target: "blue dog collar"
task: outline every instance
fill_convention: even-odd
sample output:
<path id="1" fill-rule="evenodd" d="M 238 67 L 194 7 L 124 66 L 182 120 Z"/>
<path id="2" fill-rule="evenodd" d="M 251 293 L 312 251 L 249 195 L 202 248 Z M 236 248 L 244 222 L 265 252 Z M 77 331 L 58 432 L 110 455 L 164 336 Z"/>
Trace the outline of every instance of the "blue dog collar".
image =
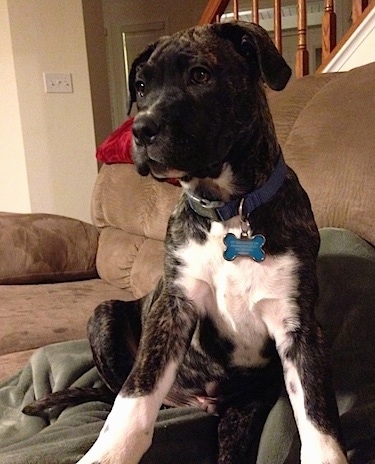
<path id="1" fill-rule="evenodd" d="M 287 172 L 287 166 L 281 153 L 278 161 L 272 174 L 264 185 L 245 196 L 242 206 L 243 216 L 246 217 L 253 211 L 261 205 L 269 201 L 278 191 L 281 187 L 285 179 Z M 227 203 L 220 201 L 211 201 L 192 195 L 190 192 L 186 191 L 188 202 L 193 211 L 202 216 L 218 222 L 226 221 L 238 215 L 239 208 L 242 198 L 235 199 Z"/>

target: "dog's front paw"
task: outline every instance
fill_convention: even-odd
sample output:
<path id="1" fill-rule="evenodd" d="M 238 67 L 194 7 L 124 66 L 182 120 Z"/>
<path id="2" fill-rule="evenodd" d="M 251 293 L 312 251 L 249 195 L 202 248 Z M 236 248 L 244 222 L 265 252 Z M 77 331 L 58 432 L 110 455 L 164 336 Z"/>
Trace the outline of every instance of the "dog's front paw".
<path id="1" fill-rule="evenodd" d="M 103 430 L 97 440 L 89 451 L 81 458 L 77 464 L 138 464 L 144 452 L 143 445 L 141 449 L 136 443 L 130 443 L 128 439 L 123 440 L 119 437 L 114 436 L 103 429 Z"/>
<path id="2" fill-rule="evenodd" d="M 124 398 L 118 397 L 115 402 L 112 410 L 107 418 L 98 438 L 89 451 L 81 458 L 77 464 L 138 464 L 144 454 L 150 446 L 152 441 L 154 419 L 148 420 L 147 411 L 147 405 L 141 398 Z"/>
<path id="3" fill-rule="evenodd" d="M 318 457 L 315 455 L 307 457 L 305 456 L 304 458 L 301 454 L 301 464 L 348 464 L 348 462 L 343 453 L 339 453 L 338 455 L 334 455 L 330 454 L 329 456 L 320 456 Z"/>
<path id="4" fill-rule="evenodd" d="M 138 434 L 134 436 L 125 435 L 120 433 L 114 433 L 104 427 L 97 440 L 92 447 L 80 460 L 77 464 L 138 464 L 142 456 L 151 443 L 151 439 L 146 435 L 142 437 Z"/>
<path id="5" fill-rule="evenodd" d="M 313 443 L 313 441 L 309 442 L 308 446 L 303 445 L 301 449 L 301 464 L 347 464 L 348 462 L 342 450 L 337 442 L 333 437 L 321 433 L 317 442 Z"/>

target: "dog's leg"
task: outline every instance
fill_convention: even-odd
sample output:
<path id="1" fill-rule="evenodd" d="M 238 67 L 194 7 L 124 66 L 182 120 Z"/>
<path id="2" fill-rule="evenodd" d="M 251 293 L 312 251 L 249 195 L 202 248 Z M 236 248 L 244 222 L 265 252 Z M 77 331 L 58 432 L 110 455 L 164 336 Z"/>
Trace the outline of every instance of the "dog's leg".
<path id="1" fill-rule="evenodd" d="M 268 365 L 260 369 L 254 369 L 254 375 L 246 379 L 239 385 L 233 385 L 234 390 L 237 394 L 240 389 L 240 397 L 230 401 L 229 405 L 224 411 L 221 416 L 218 431 L 219 453 L 218 464 L 255 464 L 257 457 L 260 438 L 266 420 L 271 409 L 279 397 L 282 385 L 282 371 L 279 359 L 275 357 Z"/>
<path id="2" fill-rule="evenodd" d="M 255 464 L 257 455 L 257 450 L 262 430 L 267 416 L 271 407 L 262 403 L 254 402 L 250 404 L 231 406 L 226 410 L 220 421 L 218 431 L 218 437 L 219 451 L 218 464 Z"/>
<path id="3" fill-rule="evenodd" d="M 134 364 L 141 334 L 141 313 L 143 300 L 131 301 L 127 302 L 115 300 L 110 300 L 102 303 L 95 309 L 88 323 L 88 337 L 96 366 L 102 379 L 110 390 L 114 393 L 118 394 L 130 372 Z"/>
<path id="4" fill-rule="evenodd" d="M 275 339 L 277 349 L 283 365 L 285 384 L 291 403 L 299 432 L 302 445 L 301 450 L 301 463 L 306 464 L 343 464 L 347 462 L 343 448 L 340 442 L 337 407 L 331 383 L 330 367 L 328 361 L 328 355 L 321 331 L 310 308 L 299 308 L 296 303 L 290 301 L 270 300 L 259 301 L 257 308 L 266 324 L 271 337 Z"/>
<path id="5" fill-rule="evenodd" d="M 162 293 L 152 305 L 143 322 L 142 333 L 137 358 L 132 370 L 120 391 L 112 409 L 97 440 L 85 456 L 80 460 L 78 464 L 136 464 L 151 444 L 154 426 L 160 406 L 174 382 L 178 366 L 182 361 L 188 347 L 196 324 L 197 316 L 193 306 L 182 297 L 166 295 Z"/>

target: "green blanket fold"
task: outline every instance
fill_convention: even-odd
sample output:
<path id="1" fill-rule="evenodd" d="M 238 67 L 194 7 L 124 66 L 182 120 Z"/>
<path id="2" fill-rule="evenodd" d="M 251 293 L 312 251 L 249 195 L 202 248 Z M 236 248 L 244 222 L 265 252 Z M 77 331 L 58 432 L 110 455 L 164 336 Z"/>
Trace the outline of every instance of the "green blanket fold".
<path id="1" fill-rule="evenodd" d="M 375 344 L 373 339 L 375 332 L 375 251 L 371 246 L 350 232 L 338 229 L 326 229 L 321 231 L 322 243 L 319 260 L 320 301 L 317 315 L 326 332 L 331 346 L 334 366 L 334 379 L 344 434 L 348 446 L 351 464 L 366 464 L 375 463 Z M 21 411 L 25 405 L 47 393 L 71 387 L 100 386 L 101 382 L 95 369 L 87 340 L 52 344 L 37 351 L 22 371 L 0 384 L 0 464 L 75 464 L 95 440 L 110 409 L 109 405 L 97 401 L 61 410 L 57 408 L 47 412 L 43 418 L 24 416 Z M 160 411 L 152 447 L 142 460 L 142 464 L 215 464 L 217 432 L 217 418 L 193 408 L 174 408 Z M 283 395 L 269 414 L 262 436 L 258 456 L 257 464 L 293 464 L 299 462 L 299 440 L 288 399 Z"/>
<path id="2" fill-rule="evenodd" d="M 26 367 L 17 375 L 0 385 L 0 464 L 75 464 L 97 437 L 110 409 L 109 405 L 99 402 L 87 403 L 60 411 L 58 407 L 46 412 L 43 418 L 27 416 L 21 413 L 22 408 L 36 397 L 40 397 L 47 393 L 71 387 L 84 387 L 101 385 L 97 372 L 94 367 L 87 340 L 81 340 L 50 345 L 36 352 Z M 217 419 L 194 408 L 175 408 L 160 412 L 152 449 L 141 462 L 145 464 L 156 463 L 174 463 L 177 455 L 181 462 L 190 462 L 213 463 L 216 450 L 216 435 Z"/>

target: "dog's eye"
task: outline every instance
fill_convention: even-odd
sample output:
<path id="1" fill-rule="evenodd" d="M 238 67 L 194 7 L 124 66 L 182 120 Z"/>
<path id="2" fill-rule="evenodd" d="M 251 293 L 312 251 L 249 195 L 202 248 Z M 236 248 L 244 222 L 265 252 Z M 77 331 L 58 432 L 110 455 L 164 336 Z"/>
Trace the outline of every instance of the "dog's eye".
<path id="1" fill-rule="evenodd" d="M 192 83 L 197 84 L 205 84 L 211 79 L 211 75 L 209 71 L 206 69 L 202 67 L 195 67 L 190 70 L 190 79 Z"/>
<path id="2" fill-rule="evenodd" d="M 143 81 L 139 80 L 135 82 L 135 85 L 136 91 L 139 97 L 143 98 L 145 91 L 145 83 Z"/>

